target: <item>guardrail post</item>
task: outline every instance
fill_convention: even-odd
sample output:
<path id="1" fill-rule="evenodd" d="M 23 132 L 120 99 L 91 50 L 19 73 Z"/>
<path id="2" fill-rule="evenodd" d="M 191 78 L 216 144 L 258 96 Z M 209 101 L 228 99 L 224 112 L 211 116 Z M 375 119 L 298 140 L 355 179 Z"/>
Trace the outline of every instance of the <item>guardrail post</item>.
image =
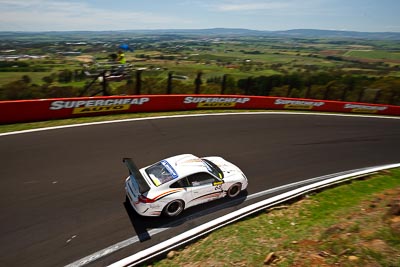
<path id="1" fill-rule="evenodd" d="M 200 70 L 197 74 L 197 76 L 195 80 L 195 94 L 200 94 L 200 87 L 202 83 L 201 79 L 202 73 Z"/>
<path id="2" fill-rule="evenodd" d="M 389 102 L 390 105 L 395 105 L 397 101 L 398 98 L 398 94 L 393 90 L 391 94 L 391 96 Z"/>
<path id="3" fill-rule="evenodd" d="M 307 90 L 306 88 L 305 98 L 310 98 L 311 88 L 312 86 L 310 82 L 308 85 L 307 83 Z"/>
<path id="4" fill-rule="evenodd" d="M 173 73 L 171 70 L 168 74 L 167 85 L 167 94 L 171 94 L 172 92 L 172 85 Z"/>
<path id="5" fill-rule="evenodd" d="M 109 94 L 107 90 L 107 84 L 106 75 L 106 71 L 103 71 L 101 75 L 102 75 L 102 90 L 103 96 L 109 96 Z"/>
<path id="6" fill-rule="evenodd" d="M 286 97 L 290 97 L 292 92 L 293 88 L 290 84 L 287 91 Z"/>
<path id="7" fill-rule="evenodd" d="M 348 87 L 345 87 L 343 90 L 341 98 L 341 101 L 346 101 L 347 91 L 348 91 Z"/>
<path id="8" fill-rule="evenodd" d="M 376 92 L 376 93 L 373 103 L 376 104 L 377 104 L 381 95 L 381 89 L 378 89 Z"/>
<path id="9" fill-rule="evenodd" d="M 328 84 L 328 87 L 327 85 L 325 89 L 324 98 L 322 99 L 328 100 L 330 92 L 332 85 L 333 84 Z"/>
<path id="10" fill-rule="evenodd" d="M 248 77 L 246 81 L 245 90 L 245 95 L 249 95 L 251 87 L 252 87 L 252 81 L 253 83 L 252 78 L 253 77 Z"/>
<path id="11" fill-rule="evenodd" d="M 221 94 L 222 96 L 225 92 L 226 88 L 227 74 L 224 74 L 222 78 L 221 89 Z"/>
<path id="12" fill-rule="evenodd" d="M 366 88 L 362 88 L 359 94 L 358 101 L 359 102 L 361 102 L 364 96 L 364 91 L 365 93 Z"/>
<path id="13" fill-rule="evenodd" d="M 142 80 L 141 79 L 142 70 L 137 70 L 136 73 L 136 82 L 135 93 L 136 95 L 140 95 L 141 93 Z"/>

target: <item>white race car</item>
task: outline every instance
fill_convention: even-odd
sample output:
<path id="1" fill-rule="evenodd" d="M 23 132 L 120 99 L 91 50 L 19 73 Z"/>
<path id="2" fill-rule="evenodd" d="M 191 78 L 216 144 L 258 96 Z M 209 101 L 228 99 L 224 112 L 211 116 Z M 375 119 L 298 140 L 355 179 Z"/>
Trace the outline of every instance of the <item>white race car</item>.
<path id="1" fill-rule="evenodd" d="M 160 161 L 152 165 L 138 169 L 132 159 L 124 157 L 123 161 L 129 169 L 130 175 L 126 178 L 125 187 L 127 198 L 137 213 L 143 216 L 157 216 L 164 215 L 169 217 L 176 216 L 182 212 L 186 208 L 227 196 L 232 198 L 237 196 L 241 191 L 246 189 L 248 184 L 248 180 L 241 170 L 233 164 L 220 157 L 208 157 L 200 158 L 190 154 L 184 154 L 171 157 Z"/>

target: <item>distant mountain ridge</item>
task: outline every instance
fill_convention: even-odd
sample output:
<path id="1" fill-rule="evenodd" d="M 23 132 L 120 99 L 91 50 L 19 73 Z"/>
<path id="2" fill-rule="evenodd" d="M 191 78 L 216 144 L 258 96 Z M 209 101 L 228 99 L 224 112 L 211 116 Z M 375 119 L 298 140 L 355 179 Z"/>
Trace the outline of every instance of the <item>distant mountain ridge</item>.
<path id="1" fill-rule="evenodd" d="M 375 39 L 400 40 L 400 32 L 367 32 L 347 31 L 329 30 L 307 29 L 298 29 L 279 31 L 269 31 L 253 30 L 237 28 L 210 28 L 212 29 L 184 30 L 152 30 L 153 34 L 155 32 L 176 33 L 174 34 L 183 33 L 190 34 L 230 35 L 253 35 L 269 36 L 273 37 L 276 36 L 287 37 L 310 38 L 350 38 Z"/>
<path id="2" fill-rule="evenodd" d="M 307 29 L 294 29 L 296 30 L 276 31 L 274 33 L 279 35 L 297 37 L 295 36 L 306 37 L 316 37 L 339 38 L 350 38 L 371 39 L 381 39 L 396 40 L 400 40 L 400 32 L 365 32 L 349 31 L 329 30 Z"/>
<path id="3" fill-rule="evenodd" d="M 143 34 L 164 34 L 187 35 L 226 36 L 233 36 L 237 35 L 244 36 L 262 36 L 277 37 L 300 38 L 337 38 L 383 40 L 400 40 L 400 32 L 367 32 L 349 31 L 329 30 L 307 29 L 298 29 L 278 31 L 267 31 L 236 28 L 210 28 L 208 29 L 164 29 L 142 30 L 127 30 L 105 31 L 48 31 L 40 32 L 4 31 L 0 32 L 0 36 L 9 36 L 14 34 L 19 35 L 29 35 L 31 36 L 37 34 L 53 35 L 92 34 L 130 33 Z"/>

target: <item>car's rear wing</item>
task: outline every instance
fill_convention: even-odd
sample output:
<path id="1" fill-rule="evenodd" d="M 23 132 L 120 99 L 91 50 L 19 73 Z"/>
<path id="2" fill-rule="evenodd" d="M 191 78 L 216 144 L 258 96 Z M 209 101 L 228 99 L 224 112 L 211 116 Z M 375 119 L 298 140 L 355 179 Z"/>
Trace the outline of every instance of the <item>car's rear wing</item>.
<path id="1" fill-rule="evenodd" d="M 139 189 L 140 194 L 142 194 L 149 191 L 150 189 L 150 187 L 131 158 L 123 158 L 123 161 L 126 165 L 129 171 L 129 172 L 131 179 L 132 180 L 136 183 Z"/>

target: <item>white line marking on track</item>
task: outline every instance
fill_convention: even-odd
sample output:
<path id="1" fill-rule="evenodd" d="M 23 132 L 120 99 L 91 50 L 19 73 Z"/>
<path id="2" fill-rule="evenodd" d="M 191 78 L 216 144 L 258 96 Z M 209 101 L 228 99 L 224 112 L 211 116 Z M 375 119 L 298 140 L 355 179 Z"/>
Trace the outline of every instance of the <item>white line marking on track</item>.
<path id="1" fill-rule="evenodd" d="M 376 115 L 354 114 L 342 114 L 330 113 L 310 112 L 306 112 L 270 111 L 264 112 L 243 112 L 221 113 L 197 114 L 176 115 L 151 117 L 137 118 L 117 120 L 96 122 L 77 124 L 58 126 L 41 128 L 26 130 L 17 131 L 13 132 L 0 133 L 0 137 L 4 136 L 20 134 L 37 132 L 49 130 L 63 129 L 68 128 L 88 126 L 117 123 L 148 120 L 167 119 L 190 117 L 213 116 L 218 116 L 241 115 L 307 115 L 328 116 L 351 117 L 371 118 L 390 119 L 395 119 L 400 120 L 400 117 L 388 116 Z"/>

